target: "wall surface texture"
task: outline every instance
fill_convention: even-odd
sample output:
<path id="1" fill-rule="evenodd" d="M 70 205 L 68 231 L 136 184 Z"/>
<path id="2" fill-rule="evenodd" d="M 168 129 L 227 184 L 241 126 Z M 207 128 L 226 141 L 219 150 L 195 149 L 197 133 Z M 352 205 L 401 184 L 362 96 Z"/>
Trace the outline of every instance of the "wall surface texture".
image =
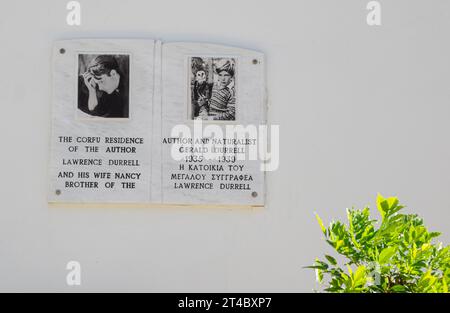
<path id="1" fill-rule="evenodd" d="M 72 27 L 66 24 L 66 2 L 60 0 L 30 1 L 0 1 L 0 104 L 2 109 L 0 165 L 1 169 L 0 208 L 0 291 L 273 291 L 308 292 L 316 288 L 314 273 L 301 268 L 328 250 L 312 213 L 317 212 L 327 221 L 345 217 L 345 207 L 374 206 L 376 194 L 395 195 L 407 206 L 407 211 L 419 213 L 431 229 L 444 232 L 441 241 L 450 242 L 450 43 L 450 2 L 418 0 L 381 1 L 383 25 L 369 27 L 366 22 L 366 2 L 360 0 L 280 1 L 234 0 L 222 1 L 112 0 L 82 1 L 82 24 Z M 213 209 L 66 209 L 48 208 L 46 201 L 51 99 L 50 71 L 52 42 L 56 40 L 84 37 L 151 38 L 172 41 L 210 42 L 258 50 L 266 54 L 270 123 L 280 125 L 280 168 L 267 174 L 268 188 L 267 209 L 257 211 Z M 82 269 L 82 286 L 67 286 L 65 265 L 72 260 L 80 262 Z"/>

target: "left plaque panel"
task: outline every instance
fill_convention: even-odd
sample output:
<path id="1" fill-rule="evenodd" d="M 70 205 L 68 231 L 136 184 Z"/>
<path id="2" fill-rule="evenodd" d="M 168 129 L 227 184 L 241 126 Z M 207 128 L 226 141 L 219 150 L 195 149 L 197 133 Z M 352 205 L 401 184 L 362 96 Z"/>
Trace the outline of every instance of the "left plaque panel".
<path id="1" fill-rule="evenodd" d="M 54 44 L 53 55 L 53 89 L 52 112 L 51 151 L 49 170 L 50 180 L 48 198 L 49 203 L 147 203 L 151 201 L 151 157 L 155 64 L 155 49 L 160 44 L 152 40 L 116 40 L 79 39 L 58 41 Z"/>

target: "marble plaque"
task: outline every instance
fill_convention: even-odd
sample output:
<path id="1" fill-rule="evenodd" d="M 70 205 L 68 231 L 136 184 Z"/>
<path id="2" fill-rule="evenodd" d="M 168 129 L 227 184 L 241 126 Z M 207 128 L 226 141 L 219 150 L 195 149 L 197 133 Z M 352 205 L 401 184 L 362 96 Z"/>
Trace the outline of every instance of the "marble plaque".
<path id="1" fill-rule="evenodd" d="M 71 203 L 96 205 L 101 204 L 176 205 L 209 205 L 259 207 L 265 205 L 265 176 L 257 150 L 267 143 L 260 141 L 259 126 L 266 124 L 266 99 L 264 57 L 262 53 L 249 50 L 212 44 L 188 43 L 164 43 L 152 40 L 76 39 L 55 42 L 53 52 L 53 85 L 50 175 L 48 201 L 54 205 Z"/>

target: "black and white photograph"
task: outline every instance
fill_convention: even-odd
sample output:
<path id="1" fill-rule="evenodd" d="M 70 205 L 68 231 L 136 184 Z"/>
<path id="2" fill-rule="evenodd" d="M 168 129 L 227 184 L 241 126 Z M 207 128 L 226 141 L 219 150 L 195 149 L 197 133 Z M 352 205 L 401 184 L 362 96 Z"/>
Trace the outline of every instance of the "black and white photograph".
<path id="1" fill-rule="evenodd" d="M 236 62 L 235 58 L 223 57 L 190 57 L 190 99 L 191 103 L 190 108 L 190 115 L 191 119 L 211 120 L 221 120 L 236 121 L 236 92 L 235 88 L 236 76 Z"/>
<path id="2" fill-rule="evenodd" d="M 130 56 L 126 54 L 78 54 L 78 102 L 77 118 L 129 118 L 129 72 Z"/>

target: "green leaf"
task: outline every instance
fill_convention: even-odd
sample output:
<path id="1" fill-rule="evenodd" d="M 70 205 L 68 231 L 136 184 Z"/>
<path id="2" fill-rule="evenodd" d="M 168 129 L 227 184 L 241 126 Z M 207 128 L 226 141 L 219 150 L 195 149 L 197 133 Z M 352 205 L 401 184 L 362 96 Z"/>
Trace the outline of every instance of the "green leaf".
<path id="1" fill-rule="evenodd" d="M 326 235 L 326 229 L 322 220 L 317 213 L 316 215 L 315 213 L 316 218 L 323 233 Z"/>
<path id="2" fill-rule="evenodd" d="M 395 197 L 385 198 L 380 194 L 378 192 L 377 199 L 377 208 L 381 215 L 383 220 L 387 217 L 395 213 L 401 209 L 404 207 L 397 204 L 399 204 L 399 200 Z"/>
<path id="3" fill-rule="evenodd" d="M 325 258 L 331 263 L 329 264 L 336 265 L 337 263 L 336 259 L 329 255 L 325 255 Z"/>
<path id="4" fill-rule="evenodd" d="M 429 238 L 431 239 L 437 237 L 438 237 L 442 234 L 439 232 L 430 232 L 429 234 Z"/>
<path id="5" fill-rule="evenodd" d="M 380 254 L 378 260 L 380 264 L 384 264 L 387 263 L 396 252 L 396 248 L 394 247 L 388 247 L 384 249 L 383 249 Z"/>
<path id="6" fill-rule="evenodd" d="M 377 208 L 379 212 L 382 217 L 383 220 L 385 216 L 388 209 L 388 206 L 385 198 L 379 193 L 378 193 L 376 201 L 377 207 Z"/>
<path id="7" fill-rule="evenodd" d="M 322 261 L 321 261 L 317 258 L 316 258 L 314 266 L 316 266 L 316 268 L 324 270 L 327 270 L 329 266 L 328 264 Z"/>
<path id="8" fill-rule="evenodd" d="M 424 243 L 421 248 L 422 251 L 424 252 L 430 249 L 431 248 L 431 244 L 427 243 Z"/>
<path id="9" fill-rule="evenodd" d="M 348 265 L 347 264 L 347 269 L 350 276 L 353 276 L 353 272 L 351 267 Z"/>
<path id="10" fill-rule="evenodd" d="M 358 267 L 354 273 L 353 278 L 353 282 L 354 286 L 361 286 L 365 284 L 367 280 L 366 275 L 366 270 L 365 266 L 362 265 Z"/>
<path id="11" fill-rule="evenodd" d="M 406 290 L 407 290 L 405 286 L 401 285 L 393 285 L 395 286 L 391 287 L 391 290 L 395 292 L 406 292 Z"/>
<path id="12" fill-rule="evenodd" d="M 327 269 L 323 266 L 319 265 L 312 265 L 310 266 L 305 266 L 302 268 L 309 269 L 322 269 L 320 270 Z"/>
<path id="13" fill-rule="evenodd" d="M 323 271 L 321 269 L 317 269 L 315 270 L 316 274 L 316 280 L 320 283 L 322 283 L 323 279 Z"/>

